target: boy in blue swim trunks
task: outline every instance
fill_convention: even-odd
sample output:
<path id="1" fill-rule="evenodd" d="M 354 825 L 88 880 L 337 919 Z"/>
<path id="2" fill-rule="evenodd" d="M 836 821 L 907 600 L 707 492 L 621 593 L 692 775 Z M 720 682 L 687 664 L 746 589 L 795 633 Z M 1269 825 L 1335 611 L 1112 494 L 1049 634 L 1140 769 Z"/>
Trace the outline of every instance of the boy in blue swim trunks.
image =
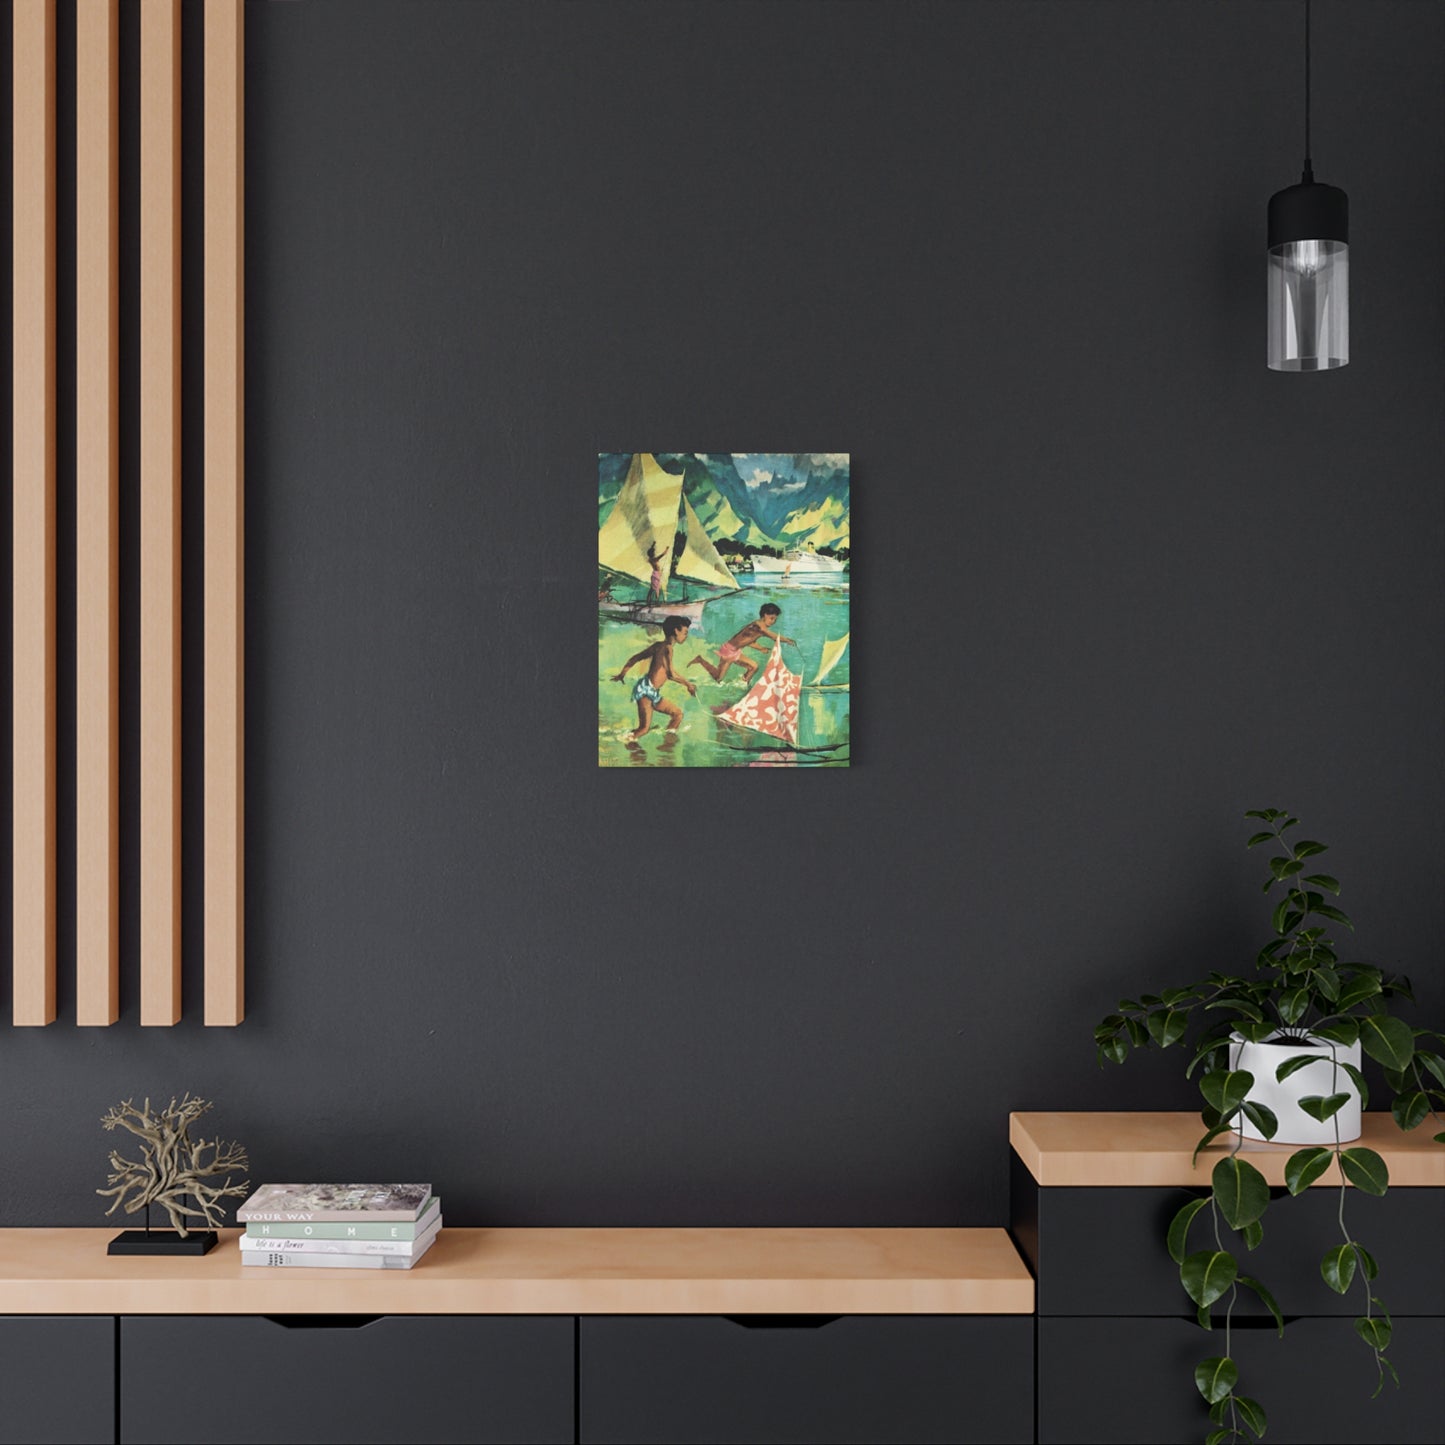
<path id="1" fill-rule="evenodd" d="M 634 684 L 632 696 L 638 707 L 639 725 L 629 736 L 639 738 L 650 730 L 654 710 L 669 715 L 668 731 L 676 730 L 683 716 L 681 707 L 662 696 L 661 688 L 665 681 L 681 683 L 692 696 L 696 697 L 696 686 L 673 671 L 673 649 L 675 644 L 686 640 L 690 625 L 688 618 L 670 615 L 663 624 L 664 639 L 630 657 L 613 679 L 621 683 L 632 666 L 640 662 L 648 663 L 647 673 Z"/>

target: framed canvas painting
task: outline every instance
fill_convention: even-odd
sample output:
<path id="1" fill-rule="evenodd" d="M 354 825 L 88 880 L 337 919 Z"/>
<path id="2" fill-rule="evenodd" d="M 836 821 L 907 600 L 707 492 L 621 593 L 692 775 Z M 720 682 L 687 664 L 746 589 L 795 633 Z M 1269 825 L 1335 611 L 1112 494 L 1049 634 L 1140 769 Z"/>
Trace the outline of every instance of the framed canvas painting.
<path id="1" fill-rule="evenodd" d="M 598 483 L 599 766 L 610 767 L 846 767 L 850 757 L 850 471 L 848 454 L 600 453 Z"/>

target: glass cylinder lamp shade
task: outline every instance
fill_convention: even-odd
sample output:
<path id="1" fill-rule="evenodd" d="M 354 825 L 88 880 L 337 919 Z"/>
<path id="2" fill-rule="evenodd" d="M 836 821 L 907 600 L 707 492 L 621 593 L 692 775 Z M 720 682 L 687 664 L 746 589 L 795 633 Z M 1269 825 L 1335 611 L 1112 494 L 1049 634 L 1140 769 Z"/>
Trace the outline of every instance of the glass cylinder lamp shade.
<path id="1" fill-rule="evenodd" d="M 1344 190 L 1308 180 L 1272 195 L 1269 205 L 1268 295 L 1268 369 L 1280 371 L 1313 371 L 1340 368 L 1349 362 L 1348 203 Z"/>

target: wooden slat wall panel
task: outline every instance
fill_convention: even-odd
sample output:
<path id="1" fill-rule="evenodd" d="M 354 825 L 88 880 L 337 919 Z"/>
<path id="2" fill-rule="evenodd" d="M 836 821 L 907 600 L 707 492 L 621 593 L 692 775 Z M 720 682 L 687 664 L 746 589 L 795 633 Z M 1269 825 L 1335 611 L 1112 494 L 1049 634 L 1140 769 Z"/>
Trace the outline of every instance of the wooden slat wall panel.
<path id="1" fill-rule="evenodd" d="M 180 619 L 180 5 L 179 0 L 140 0 L 140 194 L 140 458 L 141 480 L 140 557 L 140 810 L 140 882 L 141 1024 L 170 1025 L 179 1020 L 181 1004 Z"/>
<path id="2" fill-rule="evenodd" d="M 118 0 L 81 0 L 76 15 L 76 631 L 76 960 L 78 1025 L 109 1025 L 118 1018 L 118 615 Z"/>
<path id="3" fill-rule="evenodd" d="M 236 1025 L 244 1018 L 244 830 L 244 481 L 243 266 L 244 0 L 207 0 L 205 15 L 205 301 L 205 751 L 205 1022 L 209 1025 Z"/>
<path id="4" fill-rule="evenodd" d="M 45 1025 L 55 1019 L 56 873 L 55 734 L 55 420 L 55 0 L 13 0 L 13 660 L 13 1019 L 17 1025 Z"/>

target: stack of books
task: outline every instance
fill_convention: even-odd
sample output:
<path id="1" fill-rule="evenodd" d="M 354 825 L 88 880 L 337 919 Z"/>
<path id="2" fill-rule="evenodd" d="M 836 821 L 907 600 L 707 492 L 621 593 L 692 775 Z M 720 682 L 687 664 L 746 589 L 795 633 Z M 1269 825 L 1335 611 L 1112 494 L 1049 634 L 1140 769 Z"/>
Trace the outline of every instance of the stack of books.
<path id="1" fill-rule="evenodd" d="M 264 1184 L 237 1211 L 237 1219 L 247 1227 L 240 1241 L 243 1265 L 273 1267 L 409 1269 L 427 1252 L 441 1231 L 440 1201 L 426 1184 Z"/>

